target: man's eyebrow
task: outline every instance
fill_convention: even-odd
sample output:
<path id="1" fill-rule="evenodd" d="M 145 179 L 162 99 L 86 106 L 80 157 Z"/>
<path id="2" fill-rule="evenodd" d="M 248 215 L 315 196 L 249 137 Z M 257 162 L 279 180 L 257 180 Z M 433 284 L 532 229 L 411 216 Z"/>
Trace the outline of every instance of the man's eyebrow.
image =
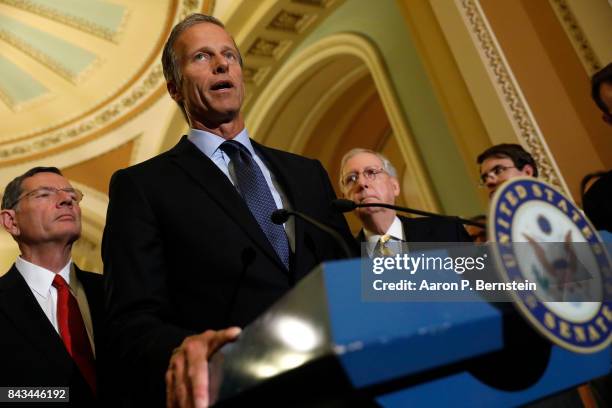
<path id="1" fill-rule="evenodd" d="M 191 56 L 194 55 L 199 52 L 210 52 L 213 50 L 207 45 L 203 45 L 188 52 L 187 55 Z"/>
<path id="2" fill-rule="evenodd" d="M 232 45 L 224 45 L 222 48 L 222 52 L 228 51 L 228 50 L 233 52 L 238 53 L 238 50 Z"/>

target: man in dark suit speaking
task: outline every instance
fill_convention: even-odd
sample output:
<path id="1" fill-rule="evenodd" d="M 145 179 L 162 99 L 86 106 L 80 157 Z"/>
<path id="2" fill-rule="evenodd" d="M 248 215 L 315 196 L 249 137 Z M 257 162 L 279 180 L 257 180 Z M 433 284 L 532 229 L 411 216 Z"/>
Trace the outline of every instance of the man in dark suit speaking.
<path id="1" fill-rule="evenodd" d="M 387 255 L 386 251 L 390 251 L 394 242 L 470 242 L 469 236 L 461 224 L 449 220 L 425 217 L 419 218 L 409 218 L 398 216 L 394 210 L 377 207 L 357 208 L 356 213 L 363 226 L 356 238 L 361 242 L 366 242 L 366 248 L 369 256 L 376 255 Z M 400 192 L 400 188 L 395 168 L 385 156 L 369 149 L 357 148 L 349 151 L 342 158 L 340 170 L 340 188 L 345 198 L 349 199 L 359 204 L 376 203 L 394 204 Z"/>
<path id="2" fill-rule="evenodd" d="M 174 28 L 166 44 L 162 59 L 169 94 L 180 106 L 191 128 L 174 148 L 145 162 L 117 172 L 110 182 L 110 199 L 102 250 L 107 288 L 110 344 L 120 372 L 126 374 L 134 403 L 161 405 L 164 401 L 164 376 L 167 381 L 168 402 L 206 402 L 206 360 L 217 347 L 236 337 L 239 330 L 230 326 L 243 327 L 251 322 L 320 262 L 343 256 L 340 248 L 329 236 L 298 220 L 289 221 L 284 226 L 271 223 L 270 214 L 278 208 L 293 208 L 329 225 L 351 239 L 344 217 L 333 212 L 330 203 L 335 197 L 327 175 L 319 162 L 263 146 L 250 139 L 240 111 L 244 96 L 241 56 L 232 38 L 216 18 L 197 14 L 188 17 Z"/>
<path id="3" fill-rule="evenodd" d="M 71 245 L 79 238 L 81 231 L 80 191 L 74 189 L 56 167 L 36 167 L 11 181 L 4 191 L 0 216 L 3 226 L 17 242 L 21 253 L 10 270 L 0 280 L 0 386 L 21 387 L 69 387 L 69 399 L 72 406 L 96 406 L 97 376 L 95 353 L 99 355 L 99 347 L 103 293 L 101 275 L 79 270 L 71 261 Z"/>

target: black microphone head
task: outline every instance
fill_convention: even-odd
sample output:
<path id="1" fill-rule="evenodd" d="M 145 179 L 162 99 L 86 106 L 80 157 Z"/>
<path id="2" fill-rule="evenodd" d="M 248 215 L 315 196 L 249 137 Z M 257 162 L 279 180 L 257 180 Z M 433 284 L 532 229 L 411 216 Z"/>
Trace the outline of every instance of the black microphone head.
<path id="1" fill-rule="evenodd" d="M 271 221 L 275 224 L 279 225 L 283 224 L 287 221 L 291 214 L 288 210 L 284 209 L 278 209 L 271 213 Z"/>
<path id="2" fill-rule="evenodd" d="M 353 210 L 357 207 L 356 203 L 350 200 L 346 199 L 336 199 L 332 201 L 332 206 L 335 211 L 345 213 L 343 212 L 348 212 Z"/>

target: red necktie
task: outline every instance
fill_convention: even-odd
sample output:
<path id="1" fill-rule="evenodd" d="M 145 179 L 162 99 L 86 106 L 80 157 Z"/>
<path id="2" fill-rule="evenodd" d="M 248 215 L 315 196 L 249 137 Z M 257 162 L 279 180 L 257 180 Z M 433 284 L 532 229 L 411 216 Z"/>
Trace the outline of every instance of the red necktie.
<path id="1" fill-rule="evenodd" d="M 94 393 L 96 392 L 96 380 L 95 363 L 93 354 L 90 343 L 83 320 L 77 301 L 71 293 L 68 285 L 64 279 L 57 273 L 52 284 L 58 291 L 57 313 L 58 323 L 60 334 L 68 352 L 72 357 L 82 374 Z"/>

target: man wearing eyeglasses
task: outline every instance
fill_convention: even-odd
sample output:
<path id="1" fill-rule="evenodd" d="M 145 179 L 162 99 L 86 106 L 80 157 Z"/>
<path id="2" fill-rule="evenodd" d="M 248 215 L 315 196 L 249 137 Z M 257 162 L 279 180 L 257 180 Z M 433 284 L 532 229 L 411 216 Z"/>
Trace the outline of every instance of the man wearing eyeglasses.
<path id="1" fill-rule="evenodd" d="M 367 249 L 369 255 L 391 255 L 397 245 L 393 245 L 394 242 L 466 242 L 471 241 L 462 225 L 451 221 L 426 217 L 416 218 L 409 218 L 397 215 L 394 210 L 378 207 L 356 208 L 356 213 L 363 226 L 356 238 L 359 242 L 368 242 Z M 400 195 L 400 187 L 395 168 L 386 157 L 379 153 L 368 149 L 358 148 L 351 150 L 344 155 L 341 162 L 340 177 L 340 189 L 344 197 L 360 204 L 373 203 L 395 204 L 396 197 Z"/>
<path id="2" fill-rule="evenodd" d="M 0 216 L 3 226 L 12 236 L 19 246 L 20 254 L 12 267 L 0 280 L 0 386 L 22 387 L 69 387 L 69 400 L 73 406 L 96 406 L 97 378 L 95 340 L 99 340 L 103 297 L 102 275 L 81 271 L 71 260 L 71 247 L 81 234 L 81 211 L 79 205 L 83 195 L 69 183 L 56 167 L 35 167 L 8 183 L 3 195 Z"/>
<path id="3" fill-rule="evenodd" d="M 538 171 L 537 165 L 531 154 L 518 144 L 498 144 L 487 149 L 477 157 L 477 162 L 480 167 L 480 187 L 487 188 L 490 198 L 501 184 L 510 179 L 518 177 L 538 177 Z"/>

